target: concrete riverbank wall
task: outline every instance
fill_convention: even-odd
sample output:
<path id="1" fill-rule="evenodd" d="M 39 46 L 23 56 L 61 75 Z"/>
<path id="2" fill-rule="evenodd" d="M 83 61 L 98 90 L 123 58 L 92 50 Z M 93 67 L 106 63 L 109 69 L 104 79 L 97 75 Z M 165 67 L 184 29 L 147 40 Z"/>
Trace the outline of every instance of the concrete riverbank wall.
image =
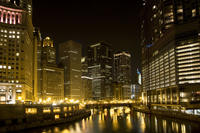
<path id="1" fill-rule="evenodd" d="M 132 107 L 132 110 L 135 111 L 144 113 L 149 114 L 158 115 L 171 118 L 174 119 L 179 119 L 191 121 L 196 122 L 200 122 L 200 116 L 196 115 L 189 114 L 179 111 L 166 110 L 152 109 L 148 110 L 150 109 L 144 108 Z"/>
<path id="2" fill-rule="evenodd" d="M 12 105 L 0 105 L 0 133 L 4 132 L 17 131 L 26 129 L 52 125 L 70 122 L 84 118 L 90 116 L 91 112 L 87 110 L 83 109 L 80 109 L 78 104 L 65 104 L 61 105 Z"/>

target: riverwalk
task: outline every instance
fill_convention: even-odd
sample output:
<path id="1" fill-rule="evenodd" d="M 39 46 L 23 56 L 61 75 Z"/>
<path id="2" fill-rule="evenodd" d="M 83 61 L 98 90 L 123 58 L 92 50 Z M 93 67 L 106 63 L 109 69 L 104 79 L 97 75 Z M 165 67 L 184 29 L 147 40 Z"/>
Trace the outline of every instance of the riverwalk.
<path id="1" fill-rule="evenodd" d="M 90 110 L 80 109 L 78 104 L 64 104 L 62 105 L 0 105 L 0 132 L 7 132 L 16 131 L 33 128 L 45 126 L 49 126 L 57 124 L 65 123 L 70 122 L 81 119 L 87 117 L 91 115 L 91 114 Z"/>

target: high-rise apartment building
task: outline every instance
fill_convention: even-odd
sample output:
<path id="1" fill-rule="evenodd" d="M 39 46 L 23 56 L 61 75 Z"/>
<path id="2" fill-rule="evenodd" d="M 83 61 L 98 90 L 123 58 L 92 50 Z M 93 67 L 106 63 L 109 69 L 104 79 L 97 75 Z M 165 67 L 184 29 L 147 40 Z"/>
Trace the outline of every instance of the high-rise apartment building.
<path id="1" fill-rule="evenodd" d="M 81 61 L 82 53 L 81 44 L 77 42 L 71 40 L 58 45 L 59 46 L 59 61 L 62 65 L 64 68 L 64 80 L 65 98 L 77 99 L 81 99 L 81 90 L 82 86 L 81 77 Z"/>
<path id="2" fill-rule="evenodd" d="M 32 12 L 32 0 L 0 0 L 0 102 L 7 103 L 15 103 L 18 101 L 32 101 L 33 99 L 34 79 L 34 66 L 33 62 L 34 58 L 35 60 L 33 52 L 34 52 L 33 37 Z"/>
<path id="3" fill-rule="evenodd" d="M 122 92 L 123 99 L 130 99 L 131 97 L 131 54 L 128 52 L 122 51 L 124 52 L 118 52 L 114 54 L 114 63 L 113 67 L 114 65 L 113 77 L 114 81 L 120 83 L 122 86 L 123 94 Z"/>
<path id="4" fill-rule="evenodd" d="M 113 78 L 112 80 L 112 75 L 113 67 L 112 69 L 113 61 L 113 53 L 110 45 L 104 42 L 100 42 L 89 46 L 88 51 L 88 67 L 89 77 L 92 78 L 92 93 L 93 99 L 97 100 L 104 99 L 111 99 L 113 94 L 112 93 L 112 84 Z"/>
<path id="5" fill-rule="evenodd" d="M 141 28 L 142 61 L 142 82 L 143 88 L 146 92 L 146 98 L 145 102 L 151 103 L 168 104 L 180 104 L 183 106 L 187 104 L 187 107 L 192 107 L 192 103 L 196 103 L 200 101 L 200 66 L 200 30 L 199 26 L 200 10 L 200 1 L 196 0 L 150 0 L 145 3 L 143 11 L 144 11 Z"/>
<path id="6" fill-rule="evenodd" d="M 42 80 L 41 85 L 41 92 L 38 93 L 41 93 L 41 97 L 38 98 L 41 99 L 46 102 L 58 102 L 62 100 L 64 100 L 64 72 L 63 68 L 59 68 L 56 63 L 56 50 L 54 46 L 53 41 L 50 37 L 46 37 L 43 41 L 41 59 L 41 63 L 42 61 L 41 68 L 41 76 Z"/>

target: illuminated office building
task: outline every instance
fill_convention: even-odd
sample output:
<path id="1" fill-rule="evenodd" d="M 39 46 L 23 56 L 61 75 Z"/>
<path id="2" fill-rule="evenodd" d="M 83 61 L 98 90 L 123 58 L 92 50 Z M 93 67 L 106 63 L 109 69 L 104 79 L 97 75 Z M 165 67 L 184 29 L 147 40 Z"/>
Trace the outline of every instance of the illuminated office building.
<path id="1" fill-rule="evenodd" d="M 113 90 L 113 99 L 116 100 L 123 100 L 124 99 L 123 92 L 124 94 L 123 90 L 124 91 L 121 83 L 117 82 L 113 82 L 112 84 Z"/>
<path id="2" fill-rule="evenodd" d="M 82 99 L 83 99 L 87 100 L 92 99 L 92 79 L 93 78 L 89 77 L 88 68 L 88 64 L 87 57 L 82 57 L 81 61 L 82 67 L 82 77 L 81 75 L 82 83 L 82 88 L 81 95 Z"/>
<path id="3" fill-rule="evenodd" d="M 41 97 L 38 98 L 41 99 L 46 102 L 57 102 L 63 100 L 64 100 L 64 72 L 63 68 L 59 68 L 56 63 L 56 50 L 54 46 L 53 41 L 50 37 L 46 37 L 43 41 L 42 49 L 41 62 L 42 62 L 41 67 L 41 76 L 42 80 L 41 85 L 41 91 L 38 91 L 38 93 L 41 93 Z"/>
<path id="4" fill-rule="evenodd" d="M 130 99 L 131 97 L 131 54 L 128 52 L 124 52 L 124 51 L 122 52 L 118 52 L 114 54 L 114 70 L 113 75 L 114 81 L 120 83 L 122 86 L 123 93 L 122 93 L 123 95 L 123 99 Z"/>
<path id="5" fill-rule="evenodd" d="M 64 88 L 65 98 L 77 99 L 81 99 L 81 90 L 82 86 L 81 75 L 82 77 L 81 70 L 81 59 L 82 55 L 81 48 L 81 44 L 77 42 L 71 40 L 58 45 L 59 46 L 59 61 L 62 65 L 64 68 Z"/>
<path id="6" fill-rule="evenodd" d="M 38 101 L 39 99 L 37 98 L 41 97 L 41 84 L 42 80 L 41 76 L 42 78 L 41 71 L 41 63 L 42 65 L 41 58 L 41 52 L 42 52 L 41 50 L 42 46 L 41 48 L 42 40 L 40 30 L 38 28 L 34 27 L 34 33 L 33 31 L 34 39 L 33 41 L 34 45 L 34 53 L 33 51 L 34 55 L 33 56 L 34 60 L 33 65 L 34 63 L 34 68 L 37 68 L 35 69 L 34 69 L 33 73 L 34 77 L 34 92 L 33 90 L 34 101 Z"/>
<path id="7" fill-rule="evenodd" d="M 170 104 L 180 104 L 184 106 L 187 102 L 188 107 L 193 107 L 192 103 L 196 103 L 200 102 L 200 61 L 200 30 L 199 26 L 200 10 L 200 1 L 194 0 L 150 0 L 145 3 L 143 10 L 141 30 L 142 60 L 142 84 L 144 92 L 146 97 L 144 101 L 149 103 Z"/>
<path id="8" fill-rule="evenodd" d="M 89 77 L 92 78 L 92 93 L 93 99 L 97 100 L 106 99 L 111 99 L 113 94 L 112 93 L 112 75 L 113 67 L 112 69 L 113 61 L 113 55 L 112 50 L 110 45 L 104 42 L 100 42 L 89 46 L 88 51 L 88 67 Z"/>
<path id="9" fill-rule="evenodd" d="M 33 89 L 35 84 L 33 79 L 35 78 L 33 73 L 35 68 L 34 65 L 34 53 L 33 36 L 32 13 L 32 0 L 0 0 L 0 103 L 15 103 L 19 101 L 33 101 Z"/>

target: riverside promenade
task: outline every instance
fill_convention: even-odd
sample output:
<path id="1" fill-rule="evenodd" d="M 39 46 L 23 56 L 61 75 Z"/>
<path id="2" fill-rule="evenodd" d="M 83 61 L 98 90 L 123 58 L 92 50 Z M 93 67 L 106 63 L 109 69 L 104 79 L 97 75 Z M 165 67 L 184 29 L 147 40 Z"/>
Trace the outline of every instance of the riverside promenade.
<path id="1" fill-rule="evenodd" d="M 171 118 L 178 119 L 186 120 L 196 122 L 200 122 L 200 115 L 190 114 L 189 114 L 182 110 L 174 110 L 165 108 L 159 109 L 160 108 L 154 109 L 156 108 L 150 108 L 150 109 L 146 106 L 141 106 L 136 105 L 132 106 L 132 111 L 141 112 L 147 114 L 151 114 L 163 116 Z"/>
<path id="2" fill-rule="evenodd" d="M 52 125 L 70 122 L 81 119 L 87 117 L 91 115 L 91 113 L 89 110 L 81 109 L 79 108 L 79 104 L 71 104 L 51 105 L 24 105 L 26 104 L 18 105 L 12 105 L 2 104 L 4 105 L 0 105 L 0 132 L 6 132 L 17 131 L 26 129 Z"/>

